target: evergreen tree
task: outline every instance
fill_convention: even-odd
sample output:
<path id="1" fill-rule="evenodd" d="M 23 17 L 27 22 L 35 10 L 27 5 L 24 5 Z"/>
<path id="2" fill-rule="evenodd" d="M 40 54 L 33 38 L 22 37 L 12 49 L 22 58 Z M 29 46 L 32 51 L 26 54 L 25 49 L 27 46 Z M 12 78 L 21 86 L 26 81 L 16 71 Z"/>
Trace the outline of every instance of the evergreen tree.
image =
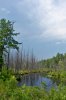
<path id="1" fill-rule="evenodd" d="M 16 36 L 20 33 L 15 33 L 15 31 L 13 27 L 14 23 L 15 22 L 8 21 L 10 20 L 2 19 L 0 21 L 0 71 L 2 68 L 2 66 L 4 62 L 3 55 L 4 57 L 4 52 L 7 52 L 8 53 L 9 48 L 17 49 L 18 51 L 19 47 L 18 46 L 20 43 L 14 39 L 14 36 Z"/>

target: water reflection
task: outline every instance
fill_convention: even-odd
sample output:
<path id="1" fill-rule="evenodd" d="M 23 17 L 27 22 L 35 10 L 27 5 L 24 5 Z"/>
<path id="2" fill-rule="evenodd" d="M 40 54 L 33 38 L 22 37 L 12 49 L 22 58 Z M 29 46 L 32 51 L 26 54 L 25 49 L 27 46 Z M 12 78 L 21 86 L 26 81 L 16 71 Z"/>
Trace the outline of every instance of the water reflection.
<path id="1" fill-rule="evenodd" d="M 39 86 L 40 87 L 42 82 L 44 82 L 46 85 L 47 90 L 48 89 L 52 89 L 50 88 L 55 87 L 56 88 L 57 87 L 56 82 L 49 78 L 48 78 L 45 76 L 41 74 L 37 73 L 33 73 L 31 74 L 23 75 L 21 81 L 17 84 L 20 86 L 22 86 L 24 84 L 28 86 Z"/>

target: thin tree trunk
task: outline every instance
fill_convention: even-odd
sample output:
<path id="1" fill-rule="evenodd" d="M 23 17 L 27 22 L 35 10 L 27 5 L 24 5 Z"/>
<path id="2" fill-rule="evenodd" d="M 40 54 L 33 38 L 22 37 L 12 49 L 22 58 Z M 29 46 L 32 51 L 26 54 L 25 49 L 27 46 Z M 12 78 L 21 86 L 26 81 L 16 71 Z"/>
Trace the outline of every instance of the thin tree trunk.
<path id="1" fill-rule="evenodd" d="M 1 71 L 3 64 L 3 51 L 0 50 L 0 71 Z"/>

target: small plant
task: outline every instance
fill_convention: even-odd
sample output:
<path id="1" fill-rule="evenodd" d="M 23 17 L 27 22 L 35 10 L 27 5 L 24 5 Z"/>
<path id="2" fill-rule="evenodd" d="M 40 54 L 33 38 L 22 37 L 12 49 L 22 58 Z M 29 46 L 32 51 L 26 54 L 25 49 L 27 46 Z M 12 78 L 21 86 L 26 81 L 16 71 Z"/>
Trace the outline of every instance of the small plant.
<path id="1" fill-rule="evenodd" d="M 45 91 L 47 87 L 46 82 L 41 82 L 41 87 L 45 89 Z"/>

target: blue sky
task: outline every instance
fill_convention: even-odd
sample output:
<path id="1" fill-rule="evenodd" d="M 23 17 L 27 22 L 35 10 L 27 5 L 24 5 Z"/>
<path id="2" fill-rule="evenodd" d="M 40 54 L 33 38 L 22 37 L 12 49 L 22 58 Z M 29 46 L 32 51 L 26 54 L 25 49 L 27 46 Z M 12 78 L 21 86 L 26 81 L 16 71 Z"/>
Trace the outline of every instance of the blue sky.
<path id="1" fill-rule="evenodd" d="M 0 0 L 0 18 L 6 18 L 12 21 L 13 21 L 17 22 L 15 24 L 15 30 L 18 32 L 20 32 L 20 36 L 17 39 L 21 42 L 22 40 L 23 44 L 23 47 L 26 51 L 26 53 L 29 49 L 30 53 L 32 49 L 33 49 L 35 56 L 39 59 L 48 58 L 53 56 L 56 55 L 57 52 L 64 53 L 66 52 L 66 0 L 12 0 L 14 1 L 10 0 Z"/>

